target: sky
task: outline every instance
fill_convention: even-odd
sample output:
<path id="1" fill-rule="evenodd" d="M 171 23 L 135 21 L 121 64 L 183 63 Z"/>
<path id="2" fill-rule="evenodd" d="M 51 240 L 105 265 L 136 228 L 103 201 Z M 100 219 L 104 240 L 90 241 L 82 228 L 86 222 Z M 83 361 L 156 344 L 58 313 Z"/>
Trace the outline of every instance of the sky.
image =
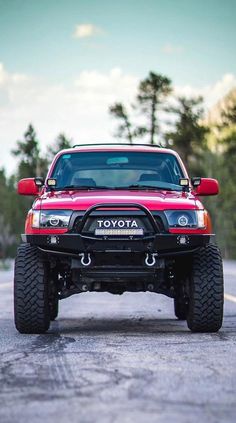
<path id="1" fill-rule="evenodd" d="M 8 172 L 14 171 L 15 163 L 10 151 L 22 137 L 30 121 L 34 126 L 43 149 L 54 140 L 60 132 L 64 132 L 77 143 L 112 141 L 114 132 L 114 123 L 108 113 L 108 106 L 118 100 L 128 104 L 134 100 L 139 80 L 145 78 L 150 70 L 166 75 L 172 79 L 175 93 L 187 95 L 204 95 L 206 110 L 211 107 L 236 84 L 236 0 L 120 0 L 116 2 L 106 0 L 0 0 L 0 166 L 6 167 Z"/>

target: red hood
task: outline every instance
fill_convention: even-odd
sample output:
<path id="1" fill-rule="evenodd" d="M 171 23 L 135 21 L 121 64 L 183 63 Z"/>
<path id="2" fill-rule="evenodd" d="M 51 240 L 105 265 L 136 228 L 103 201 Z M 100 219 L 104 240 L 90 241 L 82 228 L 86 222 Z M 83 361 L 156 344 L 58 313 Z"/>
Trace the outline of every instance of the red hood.
<path id="1" fill-rule="evenodd" d="M 203 207 L 199 200 L 190 193 L 163 191 L 158 192 L 156 191 L 141 192 L 133 191 L 122 190 L 118 191 L 89 191 L 91 192 L 83 191 L 60 191 L 45 193 L 35 201 L 34 208 L 39 209 L 40 207 L 43 209 L 55 209 L 85 210 L 94 205 L 104 203 L 138 203 L 146 207 L 150 210 L 181 209 L 198 209 Z"/>

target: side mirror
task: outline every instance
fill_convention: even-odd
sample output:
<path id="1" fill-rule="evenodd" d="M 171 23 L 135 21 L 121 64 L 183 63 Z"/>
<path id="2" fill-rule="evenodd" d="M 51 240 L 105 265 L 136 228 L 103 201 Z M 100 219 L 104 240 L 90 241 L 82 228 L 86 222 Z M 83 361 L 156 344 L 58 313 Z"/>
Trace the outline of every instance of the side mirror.
<path id="1" fill-rule="evenodd" d="M 43 184 L 41 178 L 23 178 L 25 179 L 21 179 L 18 183 L 18 187 L 17 188 L 18 194 L 23 195 L 37 196 L 38 195 Z"/>
<path id="2" fill-rule="evenodd" d="M 217 180 L 216 179 L 208 178 L 199 178 L 200 180 L 196 187 L 195 192 L 196 194 L 200 196 L 217 195 L 219 192 L 219 185 Z"/>

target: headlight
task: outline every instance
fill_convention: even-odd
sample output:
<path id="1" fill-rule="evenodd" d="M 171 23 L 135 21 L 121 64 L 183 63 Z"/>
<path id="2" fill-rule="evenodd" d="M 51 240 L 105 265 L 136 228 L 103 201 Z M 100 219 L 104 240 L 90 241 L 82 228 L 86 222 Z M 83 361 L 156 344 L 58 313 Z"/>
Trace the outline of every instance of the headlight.
<path id="1" fill-rule="evenodd" d="M 72 212 L 73 211 L 67 210 L 40 210 L 42 211 L 35 210 L 37 211 L 33 211 L 32 223 L 32 227 L 35 228 L 63 228 L 68 227 L 69 222 Z"/>
<path id="2" fill-rule="evenodd" d="M 198 210 L 194 211 L 190 210 L 167 210 L 169 211 L 165 211 L 165 213 L 169 226 L 173 228 L 191 228 L 196 229 L 205 228 L 205 214 L 204 210 Z"/>

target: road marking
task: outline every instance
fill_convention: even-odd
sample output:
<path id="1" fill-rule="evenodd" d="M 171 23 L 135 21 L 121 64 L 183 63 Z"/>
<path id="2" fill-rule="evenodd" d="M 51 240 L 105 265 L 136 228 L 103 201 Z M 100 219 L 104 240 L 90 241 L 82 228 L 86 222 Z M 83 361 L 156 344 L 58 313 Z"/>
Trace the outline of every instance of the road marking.
<path id="1" fill-rule="evenodd" d="M 230 294 L 226 294 L 228 293 L 224 294 L 224 297 L 225 299 L 236 303 L 236 296 L 234 296 Z"/>

